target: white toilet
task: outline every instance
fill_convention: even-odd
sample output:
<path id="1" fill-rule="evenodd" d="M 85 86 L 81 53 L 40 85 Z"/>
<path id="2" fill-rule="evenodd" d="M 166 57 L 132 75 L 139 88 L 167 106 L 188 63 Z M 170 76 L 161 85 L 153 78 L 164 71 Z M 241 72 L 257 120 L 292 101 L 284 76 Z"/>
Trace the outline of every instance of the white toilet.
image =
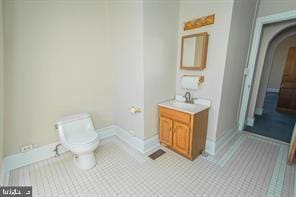
<path id="1" fill-rule="evenodd" d="M 64 117 L 57 121 L 56 125 L 59 135 L 60 140 L 62 145 L 75 154 L 74 161 L 79 168 L 85 170 L 92 168 L 96 165 L 96 161 L 94 153 L 95 150 L 99 144 L 99 138 L 97 133 L 94 128 L 93 123 L 89 114 L 85 113 L 80 113 L 82 114 L 78 114 Z"/>

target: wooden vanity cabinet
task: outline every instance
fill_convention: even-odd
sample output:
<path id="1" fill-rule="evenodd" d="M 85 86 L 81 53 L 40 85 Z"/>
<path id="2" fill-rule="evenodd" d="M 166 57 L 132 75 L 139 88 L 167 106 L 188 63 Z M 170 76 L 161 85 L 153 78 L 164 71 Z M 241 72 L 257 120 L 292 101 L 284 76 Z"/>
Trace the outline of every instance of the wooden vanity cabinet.
<path id="1" fill-rule="evenodd" d="M 160 130 L 163 132 L 160 132 L 160 136 L 161 142 L 162 143 L 169 146 L 172 146 L 173 139 L 172 138 L 173 134 L 172 136 L 173 121 L 171 119 L 164 117 L 160 117 Z"/>
<path id="2" fill-rule="evenodd" d="M 161 144 L 172 149 L 177 152 L 191 160 L 194 160 L 205 148 L 207 132 L 208 116 L 208 108 L 198 113 L 194 114 L 187 113 L 172 109 L 160 106 L 159 108 L 160 120 L 160 136 L 160 140 Z"/>

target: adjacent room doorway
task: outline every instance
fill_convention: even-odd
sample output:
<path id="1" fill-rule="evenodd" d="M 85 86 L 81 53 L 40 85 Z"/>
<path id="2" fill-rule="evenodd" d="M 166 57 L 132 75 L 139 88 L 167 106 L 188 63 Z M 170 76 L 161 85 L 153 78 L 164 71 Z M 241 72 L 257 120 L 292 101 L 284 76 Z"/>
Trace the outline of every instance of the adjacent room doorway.
<path id="1" fill-rule="evenodd" d="M 275 55 L 275 51 L 279 44 L 281 42 L 289 36 L 296 36 L 296 11 L 291 12 L 286 12 L 264 17 L 257 18 L 248 66 L 249 73 L 246 77 L 243 92 L 239 120 L 239 130 L 246 130 L 250 132 L 279 140 L 287 142 L 290 142 L 296 118 L 296 44 L 291 46 L 285 50 L 285 60 L 282 60 L 281 65 L 273 65 L 273 67 L 281 67 L 282 71 L 276 71 L 279 78 L 276 90 L 269 91 L 267 87 L 272 65 L 272 57 L 268 56 L 268 49 L 270 54 Z M 283 26 L 279 27 L 279 23 L 283 23 Z M 271 26 L 277 26 L 273 30 Z M 272 41 L 274 42 L 272 47 Z"/>
<path id="2" fill-rule="evenodd" d="M 281 82 L 279 85 L 279 89 L 273 88 L 273 92 L 267 89 L 265 96 L 262 113 L 256 113 L 253 124 L 246 126 L 245 130 L 249 132 L 289 143 L 290 142 L 296 118 L 296 110 L 295 106 L 296 102 L 296 47 L 291 47 L 288 51 L 287 59 L 283 71 L 281 75 Z M 278 76 L 277 72 L 278 68 L 273 68 L 270 77 L 269 81 L 275 80 L 276 76 Z M 273 63 L 273 67 L 278 66 L 278 61 Z M 281 50 L 276 52 L 282 52 Z M 271 85 L 276 85 L 271 83 Z"/>

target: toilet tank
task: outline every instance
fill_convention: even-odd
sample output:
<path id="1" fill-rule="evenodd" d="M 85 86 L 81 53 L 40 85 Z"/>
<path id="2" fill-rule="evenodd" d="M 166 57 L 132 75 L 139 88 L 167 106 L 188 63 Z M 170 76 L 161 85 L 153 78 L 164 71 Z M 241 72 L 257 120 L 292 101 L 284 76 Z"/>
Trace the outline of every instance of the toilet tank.
<path id="1" fill-rule="evenodd" d="M 66 116 L 58 120 L 56 124 L 56 127 L 58 131 L 61 138 L 67 138 L 67 136 L 71 133 L 82 132 L 90 129 L 93 130 L 94 130 L 94 128 L 93 123 L 89 114 L 87 113 L 79 113 L 81 114 L 69 115 L 71 116 Z"/>

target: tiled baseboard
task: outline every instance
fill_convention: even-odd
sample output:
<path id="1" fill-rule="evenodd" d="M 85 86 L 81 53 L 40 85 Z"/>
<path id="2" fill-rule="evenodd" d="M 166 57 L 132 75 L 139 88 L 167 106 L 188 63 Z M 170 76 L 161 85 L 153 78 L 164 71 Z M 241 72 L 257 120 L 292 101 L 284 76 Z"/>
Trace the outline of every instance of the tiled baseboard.
<path id="1" fill-rule="evenodd" d="M 264 110 L 261 106 L 259 109 L 259 107 L 255 109 L 255 113 L 256 115 L 260 115 L 260 117 L 263 113 Z"/>
<path id="2" fill-rule="evenodd" d="M 216 141 L 207 139 L 206 144 L 206 152 L 213 156 L 214 156 L 217 151 L 225 144 L 231 139 L 238 130 L 238 126 L 235 126 L 235 127 L 226 132 L 224 135 L 217 140 Z"/>
<path id="3" fill-rule="evenodd" d="M 22 167 L 36 162 L 50 158 L 55 156 L 54 149 L 59 142 L 54 143 L 36 148 L 31 151 L 24 153 L 19 153 L 5 157 L 3 161 L 0 176 L 0 185 L 7 185 L 9 177 L 9 172 L 14 169 Z M 160 147 L 159 139 L 159 135 L 156 135 L 144 140 L 138 138 L 127 131 L 115 125 L 113 125 L 101 129 L 97 129 L 100 139 L 105 139 L 110 137 L 117 136 L 121 140 L 142 154 L 146 154 Z M 223 137 L 216 141 L 207 140 L 206 145 L 206 150 L 210 155 L 215 155 L 215 151 L 233 135 L 236 129 L 233 129 L 225 134 Z M 63 153 L 67 151 L 63 146 L 59 147 L 59 152 Z"/>
<path id="4" fill-rule="evenodd" d="M 4 158 L 2 163 L 0 175 L 0 185 L 7 185 L 9 177 L 9 172 L 14 169 L 18 168 L 40 161 L 50 158 L 55 156 L 55 152 L 53 151 L 55 147 L 60 142 L 56 142 L 51 144 L 42 146 L 36 148 L 31 151 L 24 153 L 19 153 L 8 156 Z M 127 131 L 117 126 L 113 125 L 111 126 L 100 129 L 97 129 L 97 131 L 101 140 L 111 137 L 116 136 L 123 141 L 138 151 L 143 154 L 147 153 L 159 147 L 159 139 L 158 134 L 152 137 L 145 140 L 142 140 L 132 135 Z M 59 153 L 63 153 L 69 151 L 62 146 L 59 146 Z"/>
<path id="5" fill-rule="evenodd" d="M 215 141 L 208 139 L 206 141 L 206 152 L 209 154 L 214 156 L 215 155 L 216 145 Z"/>
<path id="6" fill-rule="evenodd" d="M 9 172 L 14 169 L 28 165 L 32 163 L 33 163 L 47 159 L 55 156 L 55 152 L 53 151 L 58 143 L 59 142 L 54 143 L 36 148 L 31 151 L 24 153 L 19 153 L 8 156 L 3 159 L 1 170 L 1 180 L 0 184 L 2 185 L 6 185 L 8 184 Z M 61 146 L 59 148 L 59 153 L 63 153 L 67 151 L 68 150 Z"/>
<path id="7" fill-rule="evenodd" d="M 0 174 L 0 184 L 1 186 L 6 185 L 7 185 L 9 176 L 9 171 L 8 171 L 5 169 L 4 160 L 2 162 Z"/>
<path id="8" fill-rule="evenodd" d="M 255 118 L 253 117 L 248 117 L 246 120 L 246 125 L 249 126 L 253 127 L 254 125 Z"/>
<path id="9" fill-rule="evenodd" d="M 279 91 L 279 89 L 275 88 L 267 88 L 267 92 L 271 92 L 278 93 Z"/>

